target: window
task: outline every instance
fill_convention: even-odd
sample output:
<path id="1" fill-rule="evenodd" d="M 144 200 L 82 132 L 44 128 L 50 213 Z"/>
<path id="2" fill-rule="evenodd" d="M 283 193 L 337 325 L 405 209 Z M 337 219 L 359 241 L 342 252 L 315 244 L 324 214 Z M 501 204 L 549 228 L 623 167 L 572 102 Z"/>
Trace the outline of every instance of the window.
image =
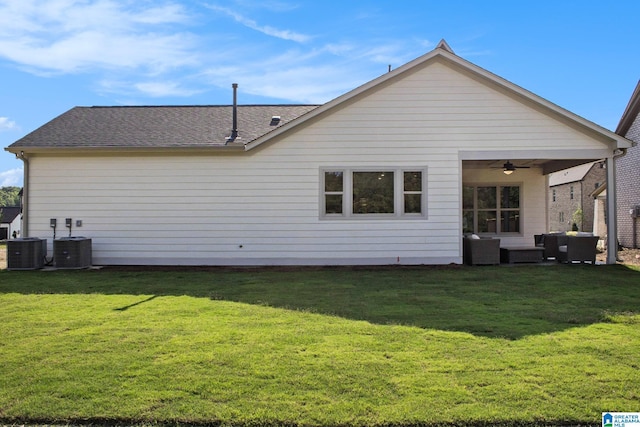
<path id="1" fill-rule="evenodd" d="M 405 171 L 403 174 L 403 192 L 404 214 L 422 214 L 423 206 L 422 208 L 423 196 L 423 175 L 422 171 Z"/>
<path id="2" fill-rule="evenodd" d="M 333 172 L 326 172 L 324 178 L 325 209 L 326 214 L 343 214 L 343 200 L 344 196 L 343 187 L 343 172 L 339 171 Z"/>
<path id="3" fill-rule="evenodd" d="M 559 212 L 559 221 L 560 223 L 564 223 L 564 212 Z"/>
<path id="4" fill-rule="evenodd" d="M 380 172 L 353 172 L 352 175 L 352 199 L 353 203 L 352 214 L 393 214 L 395 205 L 394 196 L 394 172 L 390 171 L 384 171 Z"/>
<path id="5" fill-rule="evenodd" d="M 463 190 L 463 233 L 519 233 L 521 228 L 520 201 L 520 186 L 506 186 L 464 185 Z"/>
<path id="6" fill-rule="evenodd" d="M 357 218 L 426 217 L 425 181 L 426 173 L 425 169 L 392 169 L 360 170 L 335 168 L 321 171 L 323 193 L 321 207 L 321 217 L 328 218 Z"/>

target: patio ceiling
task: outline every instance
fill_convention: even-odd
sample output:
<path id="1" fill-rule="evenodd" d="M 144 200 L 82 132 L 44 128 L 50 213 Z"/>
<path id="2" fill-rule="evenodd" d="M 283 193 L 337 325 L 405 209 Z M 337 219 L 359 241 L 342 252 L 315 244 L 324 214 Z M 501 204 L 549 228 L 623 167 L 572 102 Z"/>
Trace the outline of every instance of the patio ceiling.
<path id="1" fill-rule="evenodd" d="M 491 168 L 498 169 L 503 167 L 504 163 L 509 161 L 516 166 L 524 166 L 532 168 L 541 168 L 543 174 L 547 174 L 572 167 L 602 159 L 565 159 L 561 160 L 555 159 L 526 159 L 511 158 L 507 159 L 483 160 L 463 160 L 463 168 L 476 168 L 474 169 Z"/>

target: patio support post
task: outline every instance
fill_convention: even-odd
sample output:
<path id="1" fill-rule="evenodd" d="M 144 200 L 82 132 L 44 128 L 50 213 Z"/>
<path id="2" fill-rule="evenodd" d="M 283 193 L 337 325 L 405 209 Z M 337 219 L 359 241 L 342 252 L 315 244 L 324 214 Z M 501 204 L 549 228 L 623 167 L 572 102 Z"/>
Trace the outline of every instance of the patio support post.
<path id="1" fill-rule="evenodd" d="M 607 264 L 615 264 L 617 261 L 617 224 L 616 201 L 616 180 L 614 155 L 613 155 L 606 158 L 607 180 L 607 198 L 606 196 L 607 205 L 606 209 L 607 215 L 606 221 L 607 225 L 607 256 L 606 260 Z"/>

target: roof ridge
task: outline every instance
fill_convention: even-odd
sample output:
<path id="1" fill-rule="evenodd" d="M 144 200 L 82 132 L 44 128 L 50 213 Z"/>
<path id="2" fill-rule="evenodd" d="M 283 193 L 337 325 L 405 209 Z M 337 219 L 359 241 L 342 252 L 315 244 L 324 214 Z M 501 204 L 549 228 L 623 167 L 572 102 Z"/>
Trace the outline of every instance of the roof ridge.
<path id="1" fill-rule="evenodd" d="M 451 47 L 449 45 L 444 38 L 437 44 L 436 49 L 441 48 L 439 49 L 443 49 L 449 52 L 450 53 L 455 54 Z"/>
<path id="2" fill-rule="evenodd" d="M 203 105 L 197 104 L 191 105 L 124 105 L 120 106 L 114 105 L 111 106 L 107 105 L 102 106 L 98 105 L 90 106 L 78 106 L 75 108 L 109 109 L 112 108 L 114 109 L 125 108 L 197 108 L 220 108 L 233 107 L 233 104 L 207 104 Z M 237 107 L 303 107 L 320 106 L 324 104 L 238 104 Z"/>

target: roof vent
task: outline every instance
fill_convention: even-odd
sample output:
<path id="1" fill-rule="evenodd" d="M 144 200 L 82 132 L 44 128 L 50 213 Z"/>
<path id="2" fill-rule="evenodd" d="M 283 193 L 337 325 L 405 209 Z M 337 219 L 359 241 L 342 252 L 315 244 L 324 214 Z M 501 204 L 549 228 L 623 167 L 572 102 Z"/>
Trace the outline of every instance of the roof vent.
<path id="1" fill-rule="evenodd" d="M 233 95 L 232 118 L 232 127 L 230 136 L 226 137 L 226 143 L 233 142 L 237 139 L 239 139 L 238 133 L 237 114 L 237 90 L 238 86 L 237 82 L 232 84 L 233 91 Z"/>
<path id="2" fill-rule="evenodd" d="M 276 115 L 272 116 L 270 124 L 272 126 L 277 126 L 281 121 L 281 116 L 277 116 Z"/>

